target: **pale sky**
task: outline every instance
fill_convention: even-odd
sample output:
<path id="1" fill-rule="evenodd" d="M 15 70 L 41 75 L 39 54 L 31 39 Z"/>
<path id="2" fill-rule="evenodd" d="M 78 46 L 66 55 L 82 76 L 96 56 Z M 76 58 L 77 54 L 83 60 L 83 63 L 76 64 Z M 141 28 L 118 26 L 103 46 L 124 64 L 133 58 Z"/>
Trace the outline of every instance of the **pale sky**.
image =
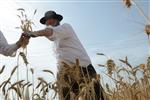
<path id="1" fill-rule="evenodd" d="M 14 28 L 19 25 L 19 20 L 16 15 L 16 8 L 24 8 L 31 18 L 35 9 L 37 9 L 37 13 L 34 19 L 36 25 L 35 30 L 44 28 L 44 26 L 39 23 L 39 19 L 43 16 L 45 12 L 49 10 L 53 10 L 63 15 L 64 19 L 61 23 L 67 23 L 71 24 L 79 38 L 83 44 L 87 51 L 92 61 L 95 68 L 97 68 L 97 64 L 102 63 L 102 64 L 107 60 L 103 57 L 100 57 L 95 54 L 98 52 L 103 53 L 112 58 L 116 60 L 120 58 L 125 58 L 123 57 L 128 56 L 131 62 L 136 65 L 143 63 L 148 55 L 148 50 L 147 37 L 144 31 L 144 25 L 142 24 L 146 24 L 144 19 L 138 12 L 134 6 L 130 9 L 128 9 L 123 5 L 122 0 L 81 0 L 83 1 L 77 0 L 35 0 L 0 0 L 0 29 L 6 37 L 9 43 L 13 43 L 17 41 L 22 32 Z M 43 37 L 44 38 L 40 38 L 32 39 L 31 40 L 28 47 L 28 58 L 31 66 L 39 72 L 38 75 L 43 75 L 39 70 L 44 68 L 49 69 L 56 72 L 56 61 L 52 51 L 52 42 Z M 16 64 L 16 58 L 5 57 L 0 54 L 0 64 L 1 66 L 5 64 L 8 70 L 7 74 Z M 142 8 L 147 16 L 150 16 L 150 0 L 138 0 L 138 3 Z M 26 68 L 22 65 L 21 71 L 23 72 Z M 96 69 L 100 73 L 101 69 Z M 25 75 L 21 73 L 21 77 Z"/>

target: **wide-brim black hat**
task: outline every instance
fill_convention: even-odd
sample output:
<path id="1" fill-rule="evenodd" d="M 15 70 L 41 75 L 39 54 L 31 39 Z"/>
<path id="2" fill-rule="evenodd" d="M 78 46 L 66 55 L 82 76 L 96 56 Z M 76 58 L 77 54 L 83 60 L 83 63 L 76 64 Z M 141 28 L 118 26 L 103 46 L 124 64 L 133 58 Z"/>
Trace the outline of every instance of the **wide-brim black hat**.
<path id="1" fill-rule="evenodd" d="M 47 20 L 53 18 L 59 20 L 57 21 L 61 21 L 63 18 L 63 16 L 59 14 L 58 14 L 54 11 L 48 11 L 44 14 L 46 15 L 40 19 L 40 23 L 43 24 L 45 24 Z"/>

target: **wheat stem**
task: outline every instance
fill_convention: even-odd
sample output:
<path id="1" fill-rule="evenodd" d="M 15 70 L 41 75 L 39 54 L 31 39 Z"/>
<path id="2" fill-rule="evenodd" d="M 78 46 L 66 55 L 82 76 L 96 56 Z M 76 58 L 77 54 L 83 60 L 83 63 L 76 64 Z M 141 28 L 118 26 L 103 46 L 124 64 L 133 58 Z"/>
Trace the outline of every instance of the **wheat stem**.
<path id="1" fill-rule="evenodd" d="M 150 20 L 149 17 L 146 16 L 142 8 L 133 0 L 132 1 L 133 3 L 139 12 L 144 18 L 147 23 L 150 24 Z"/>

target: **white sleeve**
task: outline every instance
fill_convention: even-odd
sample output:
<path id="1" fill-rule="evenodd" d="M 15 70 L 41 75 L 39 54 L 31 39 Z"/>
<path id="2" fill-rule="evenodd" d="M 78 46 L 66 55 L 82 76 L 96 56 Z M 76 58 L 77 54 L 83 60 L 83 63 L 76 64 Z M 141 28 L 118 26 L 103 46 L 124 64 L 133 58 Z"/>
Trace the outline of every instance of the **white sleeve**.
<path id="1" fill-rule="evenodd" d="M 17 49 L 18 49 L 16 44 L 13 44 L 9 45 L 6 39 L 1 31 L 0 32 L 0 54 L 2 54 L 6 56 L 15 56 Z"/>
<path id="2" fill-rule="evenodd" d="M 57 39 L 61 39 L 66 38 L 70 35 L 68 33 L 70 32 L 68 31 L 70 27 L 70 25 L 65 23 L 65 24 L 60 25 L 55 27 L 50 26 L 46 27 L 49 28 L 53 29 L 53 33 L 52 36 L 47 37 L 52 41 L 56 40 Z"/>

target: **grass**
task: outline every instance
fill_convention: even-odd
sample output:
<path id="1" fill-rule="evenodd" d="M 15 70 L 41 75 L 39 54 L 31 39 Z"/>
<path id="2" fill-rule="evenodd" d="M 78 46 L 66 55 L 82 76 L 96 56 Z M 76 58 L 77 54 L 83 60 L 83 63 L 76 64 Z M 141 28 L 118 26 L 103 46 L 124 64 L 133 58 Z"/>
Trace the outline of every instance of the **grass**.
<path id="1" fill-rule="evenodd" d="M 62 94 L 60 90 L 62 85 L 68 86 L 71 90 L 71 88 L 68 81 L 68 83 L 65 82 L 64 75 L 67 72 L 68 75 L 78 82 L 80 89 L 79 94 L 77 95 L 71 92 L 71 100 L 78 100 L 80 97 L 80 100 L 95 100 L 95 94 L 93 90 L 93 85 L 95 81 L 102 81 L 101 75 L 99 74 L 98 73 L 96 79 L 90 79 L 88 74 L 86 77 L 81 77 L 82 71 L 80 66 L 80 62 L 77 58 L 75 65 L 70 65 L 66 62 L 62 62 L 65 67 L 64 71 L 63 71 L 59 75 L 60 79 L 56 81 L 51 82 L 44 79 L 44 77 L 35 77 L 35 71 L 33 68 L 29 69 L 28 66 L 29 63 L 27 58 L 26 45 L 23 45 L 23 49 L 19 52 L 17 64 L 11 72 L 8 78 L 3 81 L 0 85 L 0 98 L 3 100 L 54 100 L 58 100 L 58 98 L 62 100 L 66 99 L 61 96 L 61 94 Z M 112 89 L 112 84 L 103 84 L 103 88 L 104 88 L 103 94 L 106 100 L 150 100 L 150 92 L 149 94 L 150 88 L 150 57 L 147 58 L 146 62 L 137 66 L 134 66 L 130 64 L 127 57 L 124 59 L 119 59 L 123 66 L 117 65 L 113 59 L 109 59 L 105 54 L 101 53 L 97 53 L 97 55 L 102 56 L 106 56 L 107 58 L 106 64 L 99 64 L 99 66 L 107 69 L 106 73 L 103 74 L 107 75 L 110 79 L 110 80 L 114 82 L 114 86 Z M 34 24 L 31 19 L 28 18 L 26 14 L 24 9 L 20 8 L 19 10 L 18 8 L 19 13 L 18 17 L 19 17 L 21 24 L 17 29 L 21 29 L 23 33 L 24 32 L 33 31 L 32 29 L 32 25 L 35 25 Z M 145 32 L 149 38 L 150 32 L 150 21 L 149 19 L 144 13 L 140 7 L 135 1 L 131 0 L 123 0 L 126 7 L 130 9 L 134 6 L 136 7 L 140 14 L 146 21 Z M 19 63 L 22 59 L 23 60 L 26 67 L 26 79 L 20 79 L 19 74 L 19 67 L 20 67 Z M 56 78 L 56 77 L 52 71 L 48 69 L 43 69 L 43 74 L 47 73 L 52 77 Z M 7 66 L 3 66 L 0 70 L 0 75 L 5 72 L 5 67 Z M 17 77 L 17 81 L 15 83 L 13 80 L 13 76 Z M 35 10 L 33 14 L 34 15 L 35 15 L 37 11 Z M 79 81 L 84 80 L 84 83 Z"/>

